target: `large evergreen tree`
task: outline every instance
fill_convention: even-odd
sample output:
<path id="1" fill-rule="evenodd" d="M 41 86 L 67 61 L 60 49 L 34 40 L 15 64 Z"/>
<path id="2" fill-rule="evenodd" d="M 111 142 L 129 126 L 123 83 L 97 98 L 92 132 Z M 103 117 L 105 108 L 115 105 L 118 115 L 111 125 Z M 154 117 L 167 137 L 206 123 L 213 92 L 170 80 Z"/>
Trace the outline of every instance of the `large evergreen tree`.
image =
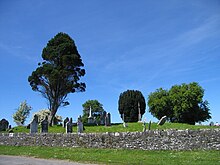
<path id="1" fill-rule="evenodd" d="M 125 122 L 137 122 L 138 120 L 138 104 L 140 104 L 140 110 L 141 116 L 145 113 L 146 105 L 144 97 L 140 91 L 136 90 L 128 90 L 120 94 L 118 104 L 118 109 L 121 116 L 121 119 L 124 113 L 124 118 Z"/>
<path id="2" fill-rule="evenodd" d="M 176 85 L 172 86 L 170 90 L 168 91 L 161 89 L 156 90 L 156 92 L 151 93 L 148 97 L 148 102 L 149 110 L 153 116 L 159 119 L 163 116 L 166 115 L 171 122 L 176 122 L 183 123 L 194 124 L 197 122 L 203 122 L 211 118 L 209 106 L 209 104 L 207 100 L 203 101 L 204 91 L 204 90 L 198 83 L 194 82 L 187 84 L 183 83 L 182 85 Z"/>
<path id="3" fill-rule="evenodd" d="M 85 75 L 85 70 L 81 68 L 84 66 L 80 55 L 77 50 L 77 48 L 72 38 L 68 35 L 64 33 L 59 33 L 48 42 L 46 47 L 43 50 L 42 54 L 43 62 L 39 63 L 39 67 L 34 71 L 33 71 L 31 76 L 29 76 L 28 80 L 33 90 L 41 93 L 48 101 L 50 113 L 49 121 L 51 126 L 55 115 L 57 111 L 60 106 L 65 106 L 69 104 L 66 100 L 68 93 L 81 92 L 85 91 L 85 87 L 86 87 L 85 83 L 79 82 L 80 78 Z"/>

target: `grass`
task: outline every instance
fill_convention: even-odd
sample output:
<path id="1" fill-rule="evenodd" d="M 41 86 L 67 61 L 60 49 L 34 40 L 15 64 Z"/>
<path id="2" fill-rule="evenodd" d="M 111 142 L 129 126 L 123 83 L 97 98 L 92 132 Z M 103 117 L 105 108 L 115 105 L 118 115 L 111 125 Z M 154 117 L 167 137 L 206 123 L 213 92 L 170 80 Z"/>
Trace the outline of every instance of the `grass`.
<path id="1" fill-rule="evenodd" d="M 101 126 L 85 126 L 85 133 L 91 133 L 112 132 L 133 132 L 142 131 L 143 129 L 143 124 L 141 123 L 128 123 L 128 127 L 124 128 L 122 124 L 116 125 L 112 125 L 111 127 Z M 151 129 L 153 130 L 160 129 L 158 130 L 175 129 L 183 130 L 188 129 L 192 130 L 205 129 L 213 129 L 218 128 L 220 127 L 212 126 L 193 125 L 178 123 L 165 123 L 164 125 L 160 126 L 159 127 L 156 123 L 152 123 L 151 125 Z M 52 133 L 65 133 L 65 128 L 64 128 L 61 126 L 52 126 L 54 127 L 49 127 L 49 132 Z M 19 126 L 13 128 L 13 132 L 16 133 L 20 132 L 29 133 L 30 130 L 25 127 Z M 77 131 L 77 127 L 75 125 L 73 128 L 73 132 L 75 132 Z M 147 122 L 146 127 L 148 130 L 148 124 Z M 40 126 L 38 130 L 40 133 Z"/>
<path id="2" fill-rule="evenodd" d="M 139 150 L 105 149 L 95 149 L 75 148 L 53 147 L 39 147 L 19 146 L 21 147 L 13 146 L 0 146 L 0 155 L 7 155 L 28 156 L 49 159 L 55 159 L 68 160 L 78 162 L 88 163 L 105 164 L 118 164 L 123 165 L 130 164 L 159 165 L 163 165 L 167 164 L 172 165 L 183 165 L 187 164 L 194 165 L 215 165 L 220 164 L 220 151 L 210 150 L 212 151 L 201 151 L 203 150 L 195 151 L 147 151 Z"/>

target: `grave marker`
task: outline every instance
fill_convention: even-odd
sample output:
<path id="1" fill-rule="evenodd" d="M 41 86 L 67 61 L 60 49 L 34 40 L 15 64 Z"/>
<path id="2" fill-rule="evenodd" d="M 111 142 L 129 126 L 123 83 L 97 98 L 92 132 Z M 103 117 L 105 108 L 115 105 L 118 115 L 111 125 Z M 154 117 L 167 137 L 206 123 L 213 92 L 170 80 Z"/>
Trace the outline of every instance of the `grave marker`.
<path id="1" fill-rule="evenodd" d="M 46 115 L 46 117 L 41 123 L 41 133 L 48 133 L 48 118 Z"/>
<path id="2" fill-rule="evenodd" d="M 66 133 L 72 133 L 72 126 L 73 128 L 72 118 L 69 119 L 71 120 L 66 123 Z"/>
<path id="3" fill-rule="evenodd" d="M 67 116 L 63 123 L 63 127 L 66 128 L 66 123 L 69 122 L 69 118 Z"/>
<path id="4" fill-rule="evenodd" d="M 77 126 L 77 132 L 79 133 L 83 133 L 83 125 L 81 116 L 78 117 Z"/>
<path id="5" fill-rule="evenodd" d="M 88 120 L 88 124 L 92 124 L 94 121 L 93 122 L 92 112 L 91 105 L 90 107 Z"/>
<path id="6" fill-rule="evenodd" d="M 108 112 L 105 118 L 105 126 L 111 126 L 111 114 L 109 113 Z"/>
<path id="7" fill-rule="evenodd" d="M 159 121 L 157 125 L 162 125 L 166 122 L 166 118 L 168 117 L 164 116 L 159 120 Z"/>
<path id="8" fill-rule="evenodd" d="M 34 115 L 34 117 L 30 124 L 30 133 L 37 133 L 38 131 L 38 116 L 36 115 Z"/>

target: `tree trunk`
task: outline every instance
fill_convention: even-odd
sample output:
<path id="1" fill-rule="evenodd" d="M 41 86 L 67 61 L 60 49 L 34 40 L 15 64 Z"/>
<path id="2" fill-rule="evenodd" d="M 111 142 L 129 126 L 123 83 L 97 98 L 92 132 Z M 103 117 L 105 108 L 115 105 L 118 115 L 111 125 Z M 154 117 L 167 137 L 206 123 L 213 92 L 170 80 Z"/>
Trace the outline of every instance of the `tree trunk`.
<path id="1" fill-rule="evenodd" d="M 51 112 L 50 111 L 49 121 L 49 125 L 52 126 L 54 125 L 54 121 L 55 117 L 58 107 L 54 107 L 50 110 Z"/>

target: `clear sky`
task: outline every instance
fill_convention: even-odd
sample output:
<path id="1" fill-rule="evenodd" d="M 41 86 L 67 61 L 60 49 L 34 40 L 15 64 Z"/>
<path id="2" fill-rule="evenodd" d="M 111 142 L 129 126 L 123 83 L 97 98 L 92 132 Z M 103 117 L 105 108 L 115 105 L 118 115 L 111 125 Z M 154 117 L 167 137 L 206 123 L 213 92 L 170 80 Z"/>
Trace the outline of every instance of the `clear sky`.
<path id="1" fill-rule="evenodd" d="M 73 117 L 74 121 L 82 112 L 82 104 L 88 100 L 96 99 L 103 104 L 105 111 L 112 113 L 112 122 L 121 122 L 118 110 L 118 100 L 120 94 L 128 89 L 135 90 L 140 90 L 145 97 L 146 101 L 149 94 L 159 88 L 169 89 L 174 85 L 179 85 L 183 83 L 198 82 L 205 90 L 205 94 L 204 99 L 209 100 L 212 117 L 212 120 L 208 121 L 220 122 L 220 10 L 220 0 L 156 0 L 86 0 L 82 1 L 72 0 L 56 0 L 40 0 L 36 1 L 30 0 L 0 0 L 0 7 L 0 84 L 0 119 L 5 118 L 10 121 L 10 124 L 15 125 L 11 116 L 22 101 L 26 100 L 33 108 L 30 117 L 35 112 L 47 108 L 47 102 L 40 94 L 32 90 L 27 80 L 29 75 L 37 68 L 38 62 L 42 62 L 41 54 L 48 41 L 59 32 L 64 32 L 70 35 L 74 40 L 85 65 L 86 75 L 82 80 L 86 83 L 87 87 L 86 92 L 70 94 L 68 98 L 69 106 L 58 110 L 57 114 L 66 117 Z M 158 121 L 150 115 L 147 107 L 144 117 L 148 120 Z M 29 123 L 30 118 L 25 122 Z"/>

